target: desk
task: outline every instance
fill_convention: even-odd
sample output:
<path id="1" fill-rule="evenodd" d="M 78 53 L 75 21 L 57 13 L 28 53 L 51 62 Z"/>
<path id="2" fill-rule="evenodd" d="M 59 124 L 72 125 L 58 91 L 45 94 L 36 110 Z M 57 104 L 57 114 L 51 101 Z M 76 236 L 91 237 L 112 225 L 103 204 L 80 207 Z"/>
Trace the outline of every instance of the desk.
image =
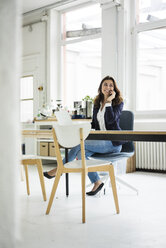
<path id="1" fill-rule="evenodd" d="M 127 130 L 119 131 L 100 131 L 96 130 L 94 131 L 90 131 L 90 133 L 88 137 L 86 138 L 89 140 L 107 140 L 116 141 L 120 140 L 127 141 L 133 141 L 152 142 L 166 142 L 166 131 L 125 131 Z M 66 194 L 68 197 L 69 193 L 69 179 L 67 175 L 66 180 Z M 67 152 L 66 150 L 66 154 L 67 156 Z"/>
<path id="2" fill-rule="evenodd" d="M 126 131 L 122 130 L 124 131 L 91 131 L 87 139 L 92 140 L 107 140 L 116 141 L 120 140 L 127 141 L 133 141 L 152 142 L 166 142 L 166 131 Z"/>
<path id="3" fill-rule="evenodd" d="M 166 131 L 126 131 L 122 130 L 124 131 L 91 131 L 88 137 L 86 138 L 89 140 L 108 140 L 115 141 L 120 140 L 133 141 L 152 142 L 166 142 Z M 46 137 L 50 137 L 51 135 L 51 130 L 44 131 L 34 130 L 25 130 L 21 133 L 25 136 L 38 137 L 40 137 L 44 135 Z M 68 197 L 69 193 L 69 182 L 68 175 L 66 175 L 66 194 Z M 68 150 L 66 149 L 65 154 L 67 160 L 68 153 Z"/>
<path id="4" fill-rule="evenodd" d="M 166 131 L 90 131 L 90 133 L 87 139 L 92 140 L 116 140 L 136 141 L 149 142 L 147 141 L 156 142 L 166 142 Z M 44 138 L 49 138 L 53 135 L 52 134 L 51 130 L 22 130 L 22 135 L 29 137 L 35 137 L 39 138 L 44 136 Z"/>

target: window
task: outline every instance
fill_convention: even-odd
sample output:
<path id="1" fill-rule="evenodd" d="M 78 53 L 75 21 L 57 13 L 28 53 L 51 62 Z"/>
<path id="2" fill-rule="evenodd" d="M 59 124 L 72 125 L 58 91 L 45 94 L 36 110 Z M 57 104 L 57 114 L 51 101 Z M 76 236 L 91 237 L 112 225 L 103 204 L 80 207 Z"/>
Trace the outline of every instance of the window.
<path id="1" fill-rule="evenodd" d="M 63 49 L 63 75 L 65 75 L 63 79 L 62 95 L 63 99 L 63 103 L 67 108 L 72 109 L 74 101 L 80 101 L 86 96 L 94 97 L 97 93 L 97 88 L 100 82 L 101 78 L 101 11 L 99 3 L 94 5 L 90 6 L 68 12 L 63 15 L 63 21 L 64 25 L 63 34 L 63 43 L 62 41 Z"/>
<path id="2" fill-rule="evenodd" d="M 137 24 L 136 28 L 137 42 L 137 71 L 136 102 L 136 110 L 139 111 L 154 111 L 152 110 L 161 111 L 166 110 L 166 103 L 165 99 L 166 91 L 166 85 L 165 81 L 166 77 L 166 19 L 162 20 L 162 23 L 158 22 L 160 18 L 164 18 L 164 14 L 166 17 L 166 1 L 151 1 L 147 0 L 145 1 L 140 1 L 139 10 L 137 11 L 140 21 L 145 23 Z M 153 15 L 154 19 L 148 19 L 148 15 Z"/>
<path id="3" fill-rule="evenodd" d="M 137 87 L 138 97 L 137 110 L 166 110 L 166 103 L 165 99 L 166 91 L 166 85 L 165 81 L 166 77 L 166 29 L 156 29 L 151 31 L 141 32 L 138 36 L 138 82 Z"/>
<path id="4" fill-rule="evenodd" d="M 158 20 L 165 19 L 166 17 L 166 0 L 141 0 L 137 1 L 138 5 L 137 16 L 137 22 L 143 23 L 146 22 L 153 22 Z"/>
<path id="5" fill-rule="evenodd" d="M 33 76 L 25 76 L 27 77 L 22 77 L 20 83 L 20 90 L 21 110 L 21 122 L 32 122 L 33 118 Z"/>

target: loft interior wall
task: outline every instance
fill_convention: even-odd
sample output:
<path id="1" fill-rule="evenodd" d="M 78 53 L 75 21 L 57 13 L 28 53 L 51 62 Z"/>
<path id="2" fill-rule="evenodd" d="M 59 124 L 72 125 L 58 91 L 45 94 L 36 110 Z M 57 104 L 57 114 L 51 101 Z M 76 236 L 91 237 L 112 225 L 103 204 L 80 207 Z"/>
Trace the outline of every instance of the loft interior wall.
<path id="1" fill-rule="evenodd" d="M 133 11 L 133 1 L 129 0 L 124 2 L 121 8 L 114 6 L 110 8 L 103 8 L 102 11 L 102 76 L 109 74 L 115 77 L 122 92 L 125 102 L 125 108 L 135 111 L 135 85 L 136 64 L 134 62 L 135 58 L 134 49 L 134 42 L 132 30 L 135 17 Z M 60 28 L 60 12 L 58 11 L 54 12 L 51 10 L 47 12 L 48 16 L 45 33 L 45 47 L 43 46 L 43 62 L 43 70 L 40 70 L 39 74 L 43 73 L 43 76 L 40 75 L 39 83 L 45 83 L 44 94 L 45 99 L 48 101 L 52 98 L 57 99 L 61 97 L 61 63 Z M 151 129 L 155 128 L 161 130 L 165 129 L 166 122 L 162 120 L 162 121 L 151 120 L 150 123 L 140 116 L 136 116 L 135 127 L 136 130 Z M 38 20 L 40 20 L 44 12 L 34 12 L 30 15 L 25 15 L 24 20 L 25 24 Z M 28 55 L 26 49 L 28 48 L 28 44 L 24 49 L 24 54 Z M 33 42 L 31 39 L 29 46 L 33 48 Z M 50 96 L 50 85 L 53 90 Z M 43 42 L 36 36 L 36 40 Z M 41 97 L 42 99 L 39 104 L 41 104 L 43 97 Z"/>
<path id="2" fill-rule="evenodd" d="M 114 77 L 117 81 L 117 36 L 116 29 L 117 25 L 116 20 L 116 8 L 114 7 L 112 8 L 110 8 L 102 10 L 102 77 L 105 77 L 106 75 L 110 75 Z"/>
<path id="3" fill-rule="evenodd" d="M 49 103 L 51 99 L 61 99 L 61 63 L 61 50 L 60 39 L 61 35 L 60 30 L 60 12 L 54 9 L 46 11 L 36 11 L 29 14 L 23 15 L 23 61 L 27 60 L 31 61 L 27 67 L 27 63 L 23 64 L 23 74 L 26 74 L 29 69 L 29 71 L 33 70 L 35 74 L 36 79 L 35 80 L 35 99 L 36 99 L 34 108 L 35 110 L 35 115 L 37 114 L 37 110 L 45 103 Z M 43 92 L 37 90 L 38 86 L 43 86 Z M 32 61 L 31 56 L 32 58 L 36 57 L 36 66 L 34 65 L 34 61 Z M 30 33 L 30 27 L 32 27 L 32 31 Z M 43 21 L 43 15 L 45 19 Z"/>
<path id="4" fill-rule="evenodd" d="M 44 22 L 41 22 L 31 25 L 23 27 L 22 34 L 22 76 L 33 75 L 34 79 L 34 114 L 36 117 L 37 113 L 37 110 L 46 100 L 47 89 L 46 74 L 46 23 Z M 38 86 L 43 86 L 44 91 L 38 91 Z"/>
<path id="5" fill-rule="evenodd" d="M 127 75 L 126 68 L 126 36 L 126 30 L 127 26 L 126 24 L 128 17 L 126 14 L 126 5 L 122 4 L 121 6 L 116 5 L 107 7 L 107 5 L 102 7 L 102 76 L 110 75 L 114 77 L 117 82 L 118 86 L 121 90 L 123 96 L 125 100 L 125 109 L 133 109 L 129 105 L 129 98 L 127 97 L 128 93 L 127 89 L 129 88 L 129 81 L 126 80 Z"/>
<path id="6" fill-rule="evenodd" d="M 0 111 L 1 115 L 0 134 L 0 152 L 1 156 L 0 165 L 1 170 L 0 177 L 0 196 L 1 200 L 0 209 L 0 247 L 17 247 L 16 243 L 16 239 L 19 235 L 19 223 L 20 219 L 19 212 L 18 187 L 17 182 L 19 178 L 18 170 L 20 161 L 20 136 L 19 103 L 19 97 L 20 57 L 20 50 L 21 46 L 20 37 L 20 21 L 21 17 L 20 0 L 7 0 L 0 2 L 0 31 L 1 35 L 0 42 L 0 93 Z"/>
<path id="7" fill-rule="evenodd" d="M 118 82 L 119 87 L 122 91 L 123 95 L 126 94 L 125 76 L 124 61 L 125 58 L 124 53 L 124 26 L 122 27 L 124 17 L 122 20 L 124 10 L 123 8 L 119 9 L 115 6 L 111 7 L 102 9 L 102 76 L 108 75 L 112 75 Z M 45 66 L 45 72 L 47 80 L 45 89 L 48 93 L 44 92 L 47 97 L 47 101 L 50 101 L 50 99 L 57 99 L 61 98 L 61 59 L 60 30 L 61 26 L 60 19 L 60 12 L 54 9 L 46 12 L 42 11 L 37 11 L 25 16 L 23 22 L 25 26 L 29 23 L 36 22 L 41 20 L 43 15 L 48 14 L 47 27 L 47 32 L 45 32 L 47 43 L 47 47 L 45 61 L 47 68 Z M 121 42 L 118 42 L 118 33 L 117 28 L 121 35 L 119 38 Z M 31 41 L 29 46 L 33 46 L 33 42 Z M 23 53 L 26 53 L 27 48 L 25 48 Z M 117 54 L 117 48 L 120 51 Z"/>
<path id="8" fill-rule="evenodd" d="M 55 10 L 47 11 L 48 19 L 46 23 L 45 38 L 47 48 L 44 52 L 44 45 L 42 50 L 38 51 L 39 47 L 34 45 L 39 43 L 39 41 L 42 42 L 40 38 L 39 39 L 40 34 L 36 33 L 33 38 L 32 33 L 28 32 L 29 27 L 28 24 L 35 22 L 40 21 L 44 12 L 38 11 L 24 16 L 23 20 L 23 24 L 28 26 L 22 28 L 26 30 L 23 34 L 23 56 L 28 56 L 35 53 L 40 54 L 45 54 L 45 60 L 42 67 L 37 66 L 39 69 L 39 74 L 38 82 L 40 82 L 42 77 L 41 73 L 45 71 L 46 83 L 43 94 L 46 95 L 42 97 L 46 97 L 48 102 L 52 98 L 56 99 L 61 98 L 61 84 L 60 86 L 61 78 L 61 60 L 60 29 L 61 25 L 60 20 L 60 12 Z M 117 80 L 118 76 L 117 73 L 117 51 L 116 22 L 116 6 L 107 10 L 102 10 L 103 14 L 103 27 L 102 38 L 103 42 L 102 54 L 103 52 L 102 61 L 102 75 L 112 75 Z M 42 23 L 37 23 L 31 26 L 38 27 Z M 122 88 L 122 79 L 119 83 L 119 87 Z M 39 105 L 41 105 L 42 100 L 37 96 L 39 99 Z M 54 92 L 50 92 L 50 86 L 53 91 Z M 41 67 L 45 70 L 40 70 Z M 115 57 L 116 59 L 111 59 Z M 45 67 L 43 66 L 45 62 Z"/>
<path id="9" fill-rule="evenodd" d="M 62 99 L 61 94 L 62 96 L 61 81 L 61 70 L 62 66 L 61 57 L 61 16 L 60 12 L 54 9 L 53 10 L 49 10 L 48 14 L 49 16 L 47 32 L 47 83 L 47 97 L 48 101 L 53 100 L 54 100 L 54 102 L 58 99 Z"/>

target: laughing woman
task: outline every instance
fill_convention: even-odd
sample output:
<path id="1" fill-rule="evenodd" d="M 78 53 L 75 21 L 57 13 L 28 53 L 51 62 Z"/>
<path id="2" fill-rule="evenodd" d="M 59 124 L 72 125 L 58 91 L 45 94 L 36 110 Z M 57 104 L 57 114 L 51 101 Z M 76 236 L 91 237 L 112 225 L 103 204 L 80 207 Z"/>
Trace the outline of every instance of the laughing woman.
<path id="1" fill-rule="evenodd" d="M 98 94 L 94 100 L 94 104 L 92 122 L 92 129 L 99 130 L 120 130 L 119 122 L 121 113 L 124 105 L 122 96 L 113 77 L 107 76 L 101 82 L 98 89 Z M 86 159 L 89 159 L 93 154 L 98 153 L 104 154 L 107 153 L 116 153 L 120 152 L 122 148 L 122 142 L 118 141 L 96 140 L 85 140 L 85 153 Z M 104 184 L 102 182 L 97 172 L 88 172 L 88 176 L 90 180 L 94 185 L 91 191 L 85 194 L 92 196 L 98 193 L 102 188 Z M 70 150 L 68 156 L 68 161 L 70 162 L 76 158 L 81 159 L 80 144 Z M 44 176 L 50 179 L 51 178 L 55 177 L 56 173 L 56 168 L 48 172 L 44 172 Z M 63 162 L 65 163 L 65 158 Z"/>

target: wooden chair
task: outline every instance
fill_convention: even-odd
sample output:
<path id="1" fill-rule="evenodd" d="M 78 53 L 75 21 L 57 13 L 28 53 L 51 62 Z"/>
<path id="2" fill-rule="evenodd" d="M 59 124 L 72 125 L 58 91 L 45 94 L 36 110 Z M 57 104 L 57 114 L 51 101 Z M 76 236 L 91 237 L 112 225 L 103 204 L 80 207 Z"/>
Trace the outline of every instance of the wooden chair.
<path id="1" fill-rule="evenodd" d="M 38 172 L 41 186 L 43 198 L 45 202 L 47 200 L 46 197 L 45 182 L 44 184 L 43 170 L 42 163 L 41 159 L 34 158 L 36 157 L 34 156 L 35 157 L 23 155 L 22 161 L 21 162 L 24 167 L 25 171 L 26 182 L 27 194 L 30 195 L 29 179 L 28 172 L 28 165 L 36 165 L 37 167 Z"/>
<path id="2" fill-rule="evenodd" d="M 52 130 L 55 147 L 55 149 L 57 160 L 57 165 L 58 163 L 56 175 L 47 207 L 46 214 L 49 214 L 54 198 L 58 185 L 59 181 L 61 177 L 61 174 L 66 173 L 81 173 L 82 183 L 82 221 L 84 224 L 86 220 L 85 215 L 85 201 L 86 191 L 85 193 L 86 185 L 86 176 L 88 172 L 105 171 L 109 172 L 110 179 L 112 187 L 113 195 L 117 214 L 119 213 L 119 209 L 117 193 L 114 173 L 114 169 L 112 164 L 98 160 L 86 160 L 85 158 L 84 141 L 88 135 L 90 131 L 91 125 L 87 122 L 82 123 L 74 123 L 70 125 L 62 125 L 56 124 Z M 63 163 L 60 151 L 60 146 L 66 148 L 71 148 L 79 144 L 80 144 L 81 148 L 81 160 L 76 160 L 63 164 Z"/>
<path id="3" fill-rule="evenodd" d="M 26 182 L 27 194 L 30 195 L 29 179 L 28 172 L 28 167 L 29 165 L 33 165 L 37 166 L 37 168 L 39 176 L 40 183 L 41 185 L 42 193 L 44 201 L 46 201 L 47 200 L 46 195 L 45 185 L 44 181 L 43 170 L 42 163 L 41 159 L 34 155 L 22 155 L 21 163 L 24 167 L 25 171 Z M 38 137 L 42 138 L 50 137 L 50 132 L 48 132 L 37 130 L 23 130 L 22 133 L 23 136 L 36 138 Z"/>

